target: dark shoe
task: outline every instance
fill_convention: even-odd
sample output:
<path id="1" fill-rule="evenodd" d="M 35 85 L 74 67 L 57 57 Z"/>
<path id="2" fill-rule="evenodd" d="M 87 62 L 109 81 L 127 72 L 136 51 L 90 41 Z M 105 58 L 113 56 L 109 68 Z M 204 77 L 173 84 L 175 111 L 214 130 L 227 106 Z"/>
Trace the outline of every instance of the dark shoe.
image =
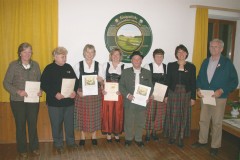
<path id="1" fill-rule="evenodd" d="M 197 142 L 194 143 L 190 146 L 193 148 L 198 148 L 203 147 L 207 145 L 206 143 L 204 144 Z"/>
<path id="2" fill-rule="evenodd" d="M 218 152 L 218 148 L 211 148 L 210 150 L 210 154 L 213 156 L 217 156 Z"/>
<path id="3" fill-rule="evenodd" d="M 146 136 L 145 139 L 146 142 L 149 142 L 150 140 L 150 136 Z"/>
<path id="4" fill-rule="evenodd" d="M 174 144 L 176 140 L 172 138 L 170 138 L 168 142 L 170 144 Z"/>
<path id="5" fill-rule="evenodd" d="M 152 134 L 152 138 L 154 141 L 158 141 L 159 139 L 157 135 L 156 134 Z"/>
<path id="6" fill-rule="evenodd" d="M 130 146 L 132 142 L 133 141 L 127 140 L 125 140 L 125 146 Z"/>
<path id="7" fill-rule="evenodd" d="M 136 144 L 140 147 L 144 147 L 144 144 L 141 140 L 140 142 L 136 142 Z"/>
<path id="8" fill-rule="evenodd" d="M 67 146 L 71 149 L 77 149 L 78 147 L 78 145 L 74 143 L 75 144 L 69 145 Z"/>
<path id="9" fill-rule="evenodd" d="M 63 147 L 57 147 L 56 149 L 58 154 L 60 154 L 64 153 L 64 151 Z"/>
<path id="10" fill-rule="evenodd" d="M 92 145 L 97 145 L 97 139 L 92 139 Z"/>
<path id="11" fill-rule="evenodd" d="M 80 140 L 79 144 L 80 146 L 84 146 L 85 144 L 85 140 Z"/>
<path id="12" fill-rule="evenodd" d="M 184 146 L 183 139 L 179 139 L 178 142 L 178 147 L 183 148 Z"/>
<path id="13" fill-rule="evenodd" d="M 107 139 L 107 143 L 112 143 L 112 139 Z"/>
<path id="14" fill-rule="evenodd" d="M 19 155 L 19 159 L 22 160 L 27 160 L 28 158 L 28 154 L 26 153 L 20 153 Z"/>
<path id="15" fill-rule="evenodd" d="M 120 143 L 120 139 L 118 138 L 117 140 L 115 137 L 115 142 Z"/>
<path id="16" fill-rule="evenodd" d="M 40 154 L 39 150 L 33 150 L 31 153 L 35 156 L 39 156 Z"/>

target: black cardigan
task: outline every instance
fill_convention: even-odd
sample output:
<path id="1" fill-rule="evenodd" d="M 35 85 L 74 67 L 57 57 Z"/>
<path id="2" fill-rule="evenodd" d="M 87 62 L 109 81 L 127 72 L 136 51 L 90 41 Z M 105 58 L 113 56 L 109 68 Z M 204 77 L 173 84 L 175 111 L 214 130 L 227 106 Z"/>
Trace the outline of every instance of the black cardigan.
<path id="1" fill-rule="evenodd" d="M 182 79 L 182 84 L 185 85 L 186 92 L 192 91 L 191 92 L 191 99 L 196 100 L 196 69 L 195 65 L 189 62 L 186 62 L 185 66 L 184 64 L 184 69 Z M 178 77 L 176 76 L 180 75 L 178 73 L 179 65 L 176 60 L 176 62 L 174 62 L 168 63 L 167 70 L 167 79 L 168 91 L 170 88 L 173 92 L 174 91 L 176 86 L 178 82 Z"/>

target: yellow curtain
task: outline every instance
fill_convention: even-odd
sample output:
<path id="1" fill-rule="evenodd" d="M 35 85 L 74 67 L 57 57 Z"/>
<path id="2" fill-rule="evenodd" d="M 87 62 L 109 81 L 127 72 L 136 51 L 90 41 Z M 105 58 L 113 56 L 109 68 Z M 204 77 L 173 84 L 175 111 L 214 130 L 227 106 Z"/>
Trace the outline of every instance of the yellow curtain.
<path id="1" fill-rule="evenodd" d="M 194 45 L 193 52 L 193 57 L 192 62 L 195 64 L 196 68 L 196 73 L 197 75 L 199 71 L 201 66 L 202 61 L 207 57 L 207 52 L 208 28 L 208 9 L 204 8 L 197 8 L 196 12 L 195 29 Z"/>
<path id="2" fill-rule="evenodd" d="M 28 42 L 32 45 L 33 49 L 33 54 L 32 59 L 38 62 L 42 71 L 46 65 L 52 61 L 51 51 L 57 46 L 58 42 L 58 0 L 0 0 L 0 49 L 1 59 L 0 82 L 1 82 L 0 89 L 0 102 L 9 102 L 9 94 L 4 88 L 2 83 L 8 66 L 10 62 L 18 58 L 17 53 L 18 45 L 24 42 Z M 45 101 L 45 98 L 40 99 Z"/>

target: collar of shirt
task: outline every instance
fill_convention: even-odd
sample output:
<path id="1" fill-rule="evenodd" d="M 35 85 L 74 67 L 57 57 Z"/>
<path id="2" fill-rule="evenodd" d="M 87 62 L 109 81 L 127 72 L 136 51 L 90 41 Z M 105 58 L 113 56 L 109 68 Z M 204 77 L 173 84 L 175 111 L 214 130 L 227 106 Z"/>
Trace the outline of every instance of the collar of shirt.
<path id="1" fill-rule="evenodd" d="M 154 62 L 153 63 L 153 73 L 164 73 L 163 64 L 162 63 L 159 65 Z"/>

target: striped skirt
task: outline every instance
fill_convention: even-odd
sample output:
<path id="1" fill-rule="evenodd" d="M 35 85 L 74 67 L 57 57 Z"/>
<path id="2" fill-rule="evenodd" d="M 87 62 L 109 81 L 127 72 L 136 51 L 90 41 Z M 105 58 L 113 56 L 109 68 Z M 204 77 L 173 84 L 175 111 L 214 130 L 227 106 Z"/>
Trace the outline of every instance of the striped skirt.
<path id="1" fill-rule="evenodd" d="M 118 97 L 118 101 L 103 101 L 102 112 L 102 133 L 105 134 L 109 134 L 113 133 L 114 134 L 118 134 L 122 133 L 123 129 L 123 100 L 122 95 L 119 95 Z"/>
<path id="2" fill-rule="evenodd" d="M 168 100 L 166 113 L 166 117 L 164 125 L 164 136 L 167 137 L 175 139 L 178 138 L 189 137 L 190 135 L 191 121 L 191 92 L 186 93 L 185 87 L 182 85 L 177 85 L 174 91 L 169 90 L 168 96 Z"/>
<path id="3" fill-rule="evenodd" d="M 147 130 L 151 130 L 153 129 L 157 131 L 158 130 L 162 130 L 165 118 L 166 110 L 166 104 L 163 102 L 156 101 L 152 99 L 151 99 L 148 104 L 146 110 L 146 120 L 145 129 Z"/>
<path id="4" fill-rule="evenodd" d="M 101 90 L 100 87 L 98 93 L 100 93 L 99 95 L 89 96 L 80 97 L 79 95 L 76 96 L 75 101 L 75 106 L 74 119 L 75 125 L 74 125 L 76 129 L 81 131 L 88 132 L 93 132 L 101 129 L 101 115 L 102 99 Z"/>

